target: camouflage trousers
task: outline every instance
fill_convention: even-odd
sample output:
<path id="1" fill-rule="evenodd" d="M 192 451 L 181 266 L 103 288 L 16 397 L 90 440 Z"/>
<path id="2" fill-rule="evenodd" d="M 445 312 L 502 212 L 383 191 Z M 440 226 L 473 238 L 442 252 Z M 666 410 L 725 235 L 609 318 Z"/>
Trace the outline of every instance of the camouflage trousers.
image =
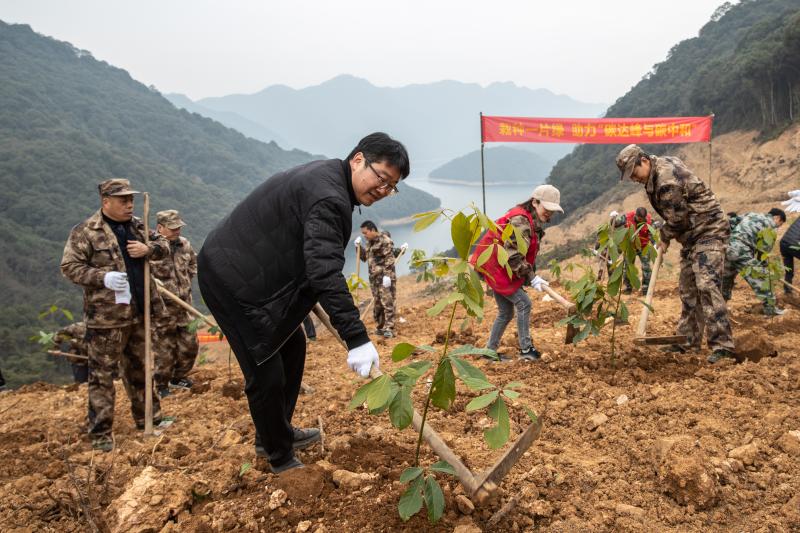
<path id="1" fill-rule="evenodd" d="M 155 363 L 154 380 L 159 387 L 167 387 L 170 380 L 179 380 L 186 377 L 193 367 L 199 351 L 199 343 L 196 333 L 188 331 L 187 326 L 170 325 L 156 328 L 153 340 L 153 347 Z"/>
<path id="2" fill-rule="evenodd" d="M 649 258 L 645 254 L 638 250 L 637 255 L 640 261 L 642 274 L 641 287 L 641 292 L 646 293 L 650 283 L 652 270 Z M 632 290 L 632 286 L 630 281 L 624 274 L 623 279 L 624 285 L 628 290 Z"/>
<path id="3" fill-rule="evenodd" d="M 764 265 L 757 260 L 749 249 L 733 244 L 727 248 L 722 284 L 722 294 L 726 301 L 730 299 L 737 273 L 741 273 L 743 277 L 752 289 L 757 297 L 763 304 L 765 311 L 775 307 L 776 299 L 771 287 L 767 271 Z"/>
<path id="4" fill-rule="evenodd" d="M 682 307 L 681 315 L 677 329 L 677 334 L 687 336 L 689 344 L 695 347 L 701 347 L 704 331 L 711 350 L 722 349 L 734 351 L 734 346 L 730 323 L 728 319 L 726 302 L 721 293 L 721 280 L 725 256 L 725 244 L 721 241 L 699 244 L 689 247 L 684 247 L 681 252 L 679 291 Z"/>
<path id="5" fill-rule="evenodd" d="M 124 386 L 131 403 L 132 415 L 137 426 L 143 426 L 145 415 L 145 344 L 144 327 L 141 322 L 127 327 L 102 329 L 88 328 L 86 338 L 87 343 L 89 375 L 88 380 L 88 431 L 91 436 L 110 435 L 112 429 L 114 416 L 115 390 L 112 376 L 118 365 Z M 153 417 L 156 422 L 161 419 L 159 399 L 153 387 Z"/>
<path id="6" fill-rule="evenodd" d="M 373 317 L 376 323 L 377 329 L 384 329 L 394 331 L 395 321 L 395 306 L 396 284 L 395 276 L 390 276 L 392 282 L 389 288 L 383 286 L 382 281 L 383 276 L 375 277 L 370 277 L 370 286 L 374 302 L 373 307 Z"/>

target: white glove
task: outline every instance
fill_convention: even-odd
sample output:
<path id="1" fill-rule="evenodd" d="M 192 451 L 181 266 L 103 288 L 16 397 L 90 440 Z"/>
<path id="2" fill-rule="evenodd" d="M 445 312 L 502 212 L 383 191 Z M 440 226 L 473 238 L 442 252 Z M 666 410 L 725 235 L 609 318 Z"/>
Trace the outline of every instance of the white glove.
<path id="1" fill-rule="evenodd" d="M 405 252 L 408 248 L 408 243 L 406 242 L 402 244 L 400 248 L 401 252 Z"/>
<path id="2" fill-rule="evenodd" d="M 357 373 L 362 377 L 368 377 L 372 366 L 374 365 L 375 369 L 379 369 L 379 355 L 373 343 L 369 342 L 352 349 L 348 352 L 347 363 L 350 369 Z"/>
<path id="3" fill-rule="evenodd" d="M 354 245 L 357 247 L 361 245 L 362 240 L 361 236 L 358 236 L 354 241 Z"/>
<path id="4" fill-rule="evenodd" d="M 105 287 L 114 291 L 122 291 L 129 290 L 129 285 L 126 273 L 115 271 L 105 273 L 103 282 Z"/>
<path id="5" fill-rule="evenodd" d="M 620 215 L 619 214 L 616 210 L 612 210 L 609 214 L 609 218 L 615 218 Z"/>
<path id="6" fill-rule="evenodd" d="M 800 189 L 796 190 L 790 191 L 787 193 L 790 198 L 800 198 Z"/>
<path id="7" fill-rule="evenodd" d="M 383 276 L 382 281 L 382 283 L 383 287 L 387 288 L 391 287 L 392 282 L 390 277 L 388 276 Z"/>
<path id="8" fill-rule="evenodd" d="M 535 291 L 541 292 L 544 290 L 544 286 L 549 286 L 548 282 L 539 276 L 538 275 L 533 278 L 531 282 L 531 286 Z"/>
<path id="9" fill-rule="evenodd" d="M 791 213 L 800 212 L 800 196 L 796 196 L 798 197 L 793 197 L 788 200 L 782 202 L 785 211 Z"/>

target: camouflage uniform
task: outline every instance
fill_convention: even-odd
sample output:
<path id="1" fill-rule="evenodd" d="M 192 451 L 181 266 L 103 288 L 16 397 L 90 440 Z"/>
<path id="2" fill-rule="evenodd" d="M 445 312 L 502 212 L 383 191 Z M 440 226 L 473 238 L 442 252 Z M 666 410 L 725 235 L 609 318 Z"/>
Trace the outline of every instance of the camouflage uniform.
<path id="1" fill-rule="evenodd" d="M 78 355 L 89 356 L 85 339 L 86 333 L 86 325 L 82 322 L 77 322 L 64 327 L 57 331 L 54 337 L 54 342 L 58 348 L 65 352 L 72 353 Z M 88 371 L 87 360 L 76 358 L 66 357 L 72 367 L 73 376 L 76 383 L 85 383 L 88 379 Z M 68 346 L 66 347 L 62 346 L 65 342 Z"/>
<path id="2" fill-rule="evenodd" d="M 104 286 L 104 275 L 112 271 L 126 273 L 126 265 L 115 234 L 103 216 L 101 209 L 71 230 L 61 261 L 61 272 L 68 279 L 84 288 L 84 321 L 87 327 L 86 340 L 89 359 L 88 406 L 88 432 L 93 437 L 110 436 L 113 427 L 115 392 L 112 375 L 118 365 L 127 394 L 131 402 L 131 410 L 137 426 L 143 427 L 145 411 L 145 336 L 143 320 L 134 299 L 130 304 L 116 304 L 115 292 Z M 118 196 L 132 194 L 127 180 L 107 180 L 100 184 L 101 195 Z M 149 246 L 149 258 L 159 258 L 168 253 L 169 246 L 166 240 L 153 233 Z M 155 282 L 151 279 L 150 288 L 151 312 L 156 318 L 164 314 L 164 305 L 156 289 Z M 137 240 L 144 242 L 144 223 L 134 216 L 125 226 Z M 158 395 L 153 394 L 153 415 L 156 422 L 161 419 Z"/>
<path id="3" fill-rule="evenodd" d="M 759 213 L 748 213 L 743 215 L 733 229 L 727 251 L 722 286 L 722 293 L 725 299 L 729 301 L 735 280 L 736 274 L 747 268 L 749 272 L 741 274 L 754 291 L 758 299 L 763 302 L 765 313 L 774 310 L 776 301 L 774 294 L 770 285 L 767 271 L 763 263 L 756 258 L 758 252 L 757 247 L 758 233 L 767 228 L 778 228 L 770 215 Z"/>
<path id="4" fill-rule="evenodd" d="M 157 322 L 154 346 L 155 358 L 155 380 L 160 389 L 168 386 L 170 380 L 176 381 L 186 377 L 193 366 L 199 350 L 199 344 L 196 333 L 186 328 L 194 318 L 182 307 L 165 296 L 163 299 L 167 310 L 165 317 Z M 197 262 L 195 252 L 187 239 L 181 236 L 174 241 L 169 241 L 170 253 L 161 260 L 151 260 L 151 266 L 154 276 L 163 283 L 164 288 L 171 292 L 188 304 L 192 305 L 192 279 L 197 275 Z M 169 210 L 157 213 L 157 222 L 173 230 L 184 225 L 177 211 Z"/>
<path id="5" fill-rule="evenodd" d="M 360 249 L 360 260 L 367 261 L 368 265 L 370 287 L 374 301 L 373 308 L 373 316 L 378 330 L 394 332 L 395 299 L 396 289 L 395 257 L 392 239 L 383 231 L 371 240 L 366 240 L 365 246 Z M 383 287 L 383 276 L 389 276 L 391 280 L 390 287 Z"/>
<path id="6" fill-rule="evenodd" d="M 690 344 L 699 348 L 705 330 L 709 347 L 713 350 L 735 351 L 726 304 L 721 292 L 721 282 L 725 256 L 725 250 L 730 233 L 729 222 L 713 192 L 677 158 L 650 156 L 651 170 L 645 189 L 652 206 L 665 222 L 660 230 L 661 238 L 666 242 L 674 239 L 682 244 L 679 283 L 682 312 L 676 333 L 686 335 Z"/>

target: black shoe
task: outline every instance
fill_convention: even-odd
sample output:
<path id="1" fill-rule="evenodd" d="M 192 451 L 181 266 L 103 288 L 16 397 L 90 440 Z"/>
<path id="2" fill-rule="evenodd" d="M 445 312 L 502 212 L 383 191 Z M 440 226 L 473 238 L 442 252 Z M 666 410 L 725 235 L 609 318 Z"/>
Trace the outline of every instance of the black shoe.
<path id="1" fill-rule="evenodd" d="M 689 349 L 684 345 L 675 344 L 671 344 L 660 349 L 662 352 L 675 353 L 686 353 Z"/>
<path id="2" fill-rule="evenodd" d="M 270 465 L 271 472 L 275 474 L 279 474 L 292 469 L 297 468 L 304 468 L 305 465 L 295 457 L 293 455 L 289 460 L 281 465 L 277 466 Z"/>
<path id="3" fill-rule="evenodd" d="M 630 288 L 626 287 L 622 292 L 624 293 L 622 294 L 628 295 L 632 294 L 633 291 L 632 288 Z"/>
<path id="4" fill-rule="evenodd" d="M 187 378 L 181 378 L 177 380 L 170 380 L 169 387 L 172 388 L 191 389 L 193 382 Z"/>
<path id="5" fill-rule="evenodd" d="M 163 399 L 164 398 L 169 396 L 170 394 L 170 390 L 168 386 L 163 386 L 158 388 L 158 396 Z"/>
<path id="6" fill-rule="evenodd" d="M 527 350 L 520 351 L 519 357 L 522 361 L 526 361 L 531 362 L 539 361 L 541 358 L 541 354 L 534 348 L 532 347 Z"/>
<path id="7" fill-rule="evenodd" d="M 293 445 L 293 449 L 297 450 L 304 449 L 321 440 L 320 430 L 316 428 L 293 428 L 293 436 L 294 440 Z"/>
<path id="8" fill-rule="evenodd" d="M 726 349 L 716 349 L 712 353 L 707 359 L 709 363 L 713 364 L 721 359 L 725 358 L 729 358 L 736 359 L 736 357 L 734 353 Z"/>

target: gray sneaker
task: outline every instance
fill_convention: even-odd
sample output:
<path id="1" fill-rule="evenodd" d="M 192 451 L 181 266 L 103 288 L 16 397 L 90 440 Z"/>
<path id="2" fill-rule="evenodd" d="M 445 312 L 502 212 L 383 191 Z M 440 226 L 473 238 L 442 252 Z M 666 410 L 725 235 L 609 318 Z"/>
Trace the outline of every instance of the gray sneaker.
<path id="1" fill-rule="evenodd" d="M 288 461 L 278 466 L 274 466 L 270 463 L 270 470 L 275 474 L 279 474 L 292 469 L 297 468 L 304 468 L 305 465 L 295 457 L 293 455 Z"/>
<path id="2" fill-rule="evenodd" d="M 775 307 L 764 308 L 764 315 L 769 316 L 780 316 L 784 314 L 786 310 Z"/>
<path id="3" fill-rule="evenodd" d="M 320 430 L 317 428 L 293 428 L 293 449 L 298 450 L 306 448 L 321 440 Z"/>

